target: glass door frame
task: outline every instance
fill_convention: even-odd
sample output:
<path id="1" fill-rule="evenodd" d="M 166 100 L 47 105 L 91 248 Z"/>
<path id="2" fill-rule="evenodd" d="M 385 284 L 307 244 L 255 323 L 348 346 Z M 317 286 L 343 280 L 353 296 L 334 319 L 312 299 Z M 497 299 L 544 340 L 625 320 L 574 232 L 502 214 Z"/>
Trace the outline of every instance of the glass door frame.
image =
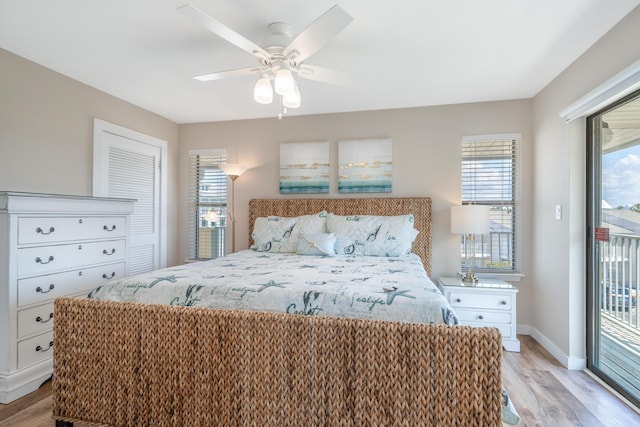
<path id="1" fill-rule="evenodd" d="M 603 381 L 635 405 L 640 408 L 640 399 L 632 395 L 607 374 L 599 368 L 600 342 L 599 338 L 601 317 L 600 306 L 601 302 L 597 295 L 599 291 L 600 259 L 599 245 L 595 237 L 595 227 L 601 225 L 602 199 L 602 154 L 600 134 L 602 116 L 622 105 L 640 96 L 640 91 L 635 91 L 590 115 L 586 119 L 586 163 L 586 264 L 586 306 L 587 334 L 586 339 L 587 349 L 587 368 Z"/>

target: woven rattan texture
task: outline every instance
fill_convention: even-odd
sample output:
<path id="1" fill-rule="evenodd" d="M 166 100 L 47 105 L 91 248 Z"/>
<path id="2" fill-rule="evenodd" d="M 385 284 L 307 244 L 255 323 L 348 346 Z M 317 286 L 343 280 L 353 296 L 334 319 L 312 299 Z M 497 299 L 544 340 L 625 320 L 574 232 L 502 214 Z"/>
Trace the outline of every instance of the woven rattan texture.
<path id="1" fill-rule="evenodd" d="M 501 425 L 501 348 L 499 331 L 492 328 L 456 327 L 303 316 L 112 302 L 60 297 L 55 303 L 54 394 L 54 418 L 77 420 L 120 426 L 494 426 Z"/>
<path id="2" fill-rule="evenodd" d="M 251 232 L 256 218 L 272 215 L 291 217 L 312 214 L 325 210 L 340 215 L 400 215 L 413 213 L 415 221 L 414 227 L 420 232 L 413 243 L 413 252 L 420 256 L 428 274 L 431 275 L 431 199 L 426 197 L 417 197 L 413 198 L 348 198 L 326 199 L 254 199 L 249 202 L 249 240 L 252 245 Z"/>

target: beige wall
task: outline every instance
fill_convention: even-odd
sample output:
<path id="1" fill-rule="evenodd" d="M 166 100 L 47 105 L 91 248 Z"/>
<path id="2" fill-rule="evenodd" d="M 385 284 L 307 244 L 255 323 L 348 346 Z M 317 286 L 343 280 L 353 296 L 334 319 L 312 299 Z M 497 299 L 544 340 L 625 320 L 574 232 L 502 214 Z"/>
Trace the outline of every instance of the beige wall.
<path id="1" fill-rule="evenodd" d="M 571 366 L 578 366 L 586 355 L 585 278 L 585 165 L 585 119 L 568 124 L 559 116 L 561 110 L 640 58 L 640 44 L 632 42 L 638 39 L 640 24 L 640 7 L 638 7 L 533 99 L 534 144 L 532 160 L 533 174 L 533 224 L 531 283 L 534 290 L 533 299 L 532 335 L 548 340 L 547 344 L 564 363 Z M 554 220 L 554 206 L 561 203 L 565 215 L 561 221 Z"/>
<path id="2" fill-rule="evenodd" d="M 337 197 L 337 140 L 348 139 L 390 137 L 393 142 L 393 192 L 386 196 L 430 196 L 433 200 L 433 277 L 457 272 L 459 258 L 459 237 L 450 233 L 449 206 L 460 202 L 460 142 L 463 135 L 507 133 L 522 133 L 523 184 L 522 193 L 522 241 L 527 243 L 531 240 L 530 193 L 531 171 L 530 166 L 532 133 L 531 128 L 531 100 L 511 101 L 351 113 L 265 119 L 180 125 L 180 207 L 180 229 L 185 229 L 187 221 L 187 158 L 189 149 L 227 148 L 230 161 L 244 164 L 253 168 L 236 180 L 236 208 L 237 214 L 236 249 L 243 249 L 248 247 L 248 202 L 251 198 L 286 197 L 279 194 L 279 143 L 284 142 L 329 140 L 331 148 L 331 184 L 329 197 Z M 532 314 L 530 304 L 521 304 L 519 308 L 518 323 L 528 324 Z M 528 244 L 523 244 L 523 273 L 529 275 L 531 254 Z M 527 277 L 518 284 L 524 301 L 532 299 Z M 186 257 L 186 237 L 179 242 L 181 256 Z"/>
<path id="3" fill-rule="evenodd" d="M 0 190 L 85 195 L 92 195 L 93 118 L 96 117 L 168 141 L 168 200 L 175 200 L 177 195 L 177 142 L 178 126 L 170 121 L 0 49 Z M 174 265 L 177 261 L 176 243 L 178 234 L 176 228 L 177 208 L 172 202 L 168 208 L 168 263 Z"/>

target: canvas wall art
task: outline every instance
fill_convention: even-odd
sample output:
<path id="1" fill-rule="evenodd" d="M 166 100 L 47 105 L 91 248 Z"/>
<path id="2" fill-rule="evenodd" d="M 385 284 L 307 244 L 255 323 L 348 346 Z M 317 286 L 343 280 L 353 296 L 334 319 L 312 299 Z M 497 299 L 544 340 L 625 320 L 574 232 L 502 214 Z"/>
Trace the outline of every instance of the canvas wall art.
<path id="1" fill-rule="evenodd" d="M 392 192 L 392 139 L 374 139 L 339 141 L 339 159 L 338 188 L 340 193 L 379 192 Z"/>
<path id="2" fill-rule="evenodd" d="M 280 143 L 280 193 L 284 194 L 297 193 L 329 193 L 329 178 L 330 148 L 328 140 L 319 142 L 306 142 Z"/>

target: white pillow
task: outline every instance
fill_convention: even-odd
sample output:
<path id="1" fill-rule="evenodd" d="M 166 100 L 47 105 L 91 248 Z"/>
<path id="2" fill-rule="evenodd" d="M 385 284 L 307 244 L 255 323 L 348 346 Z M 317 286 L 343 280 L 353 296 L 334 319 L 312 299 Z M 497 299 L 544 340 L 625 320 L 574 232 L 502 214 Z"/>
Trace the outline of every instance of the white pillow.
<path id="1" fill-rule="evenodd" d="M 414 214 L 395 216 L 373 216 L 363 215 L 343 216 L 328 214 L 327 219 L 327 231 L 336 235 L 336 254 L 343 255 L 397 256 L 404 256 L 411 253 L 412 245 L 416 235 L 414 231 Z"/>
<path id="2" fill-rule="evenodd" d="M 334 245 L 335 247 L 336 238 L 333 233 L 309 233 L 301 232 L 299 236 L 298 245 L 296 253 L 303 255 L 312 255 L 335 256 Z"/>
<path id="3" fill-rule="evenodd" d="M 256 218 L 252 235 L 254 242 L 253 249 L 262 252 L 291 252 L 288 249 L 290 245 L 292 231 L 296 224 L 295 218 L 289 218 L 283 217 L 271 216 L 269 217 L 262 217 Z"/>
<path id="4" fill-rule="evenodd" d="M 326 232 L 326 221 L 327 211 L 322 211 L 315 214 L 295 217 L 285 217 L 273 216 L 256 218 L 252 235 L 254 242 L 253 249 L 265 252 L 296 253 L 300 232 L 303 231 L 309 233 L 321 233 Z"/>

